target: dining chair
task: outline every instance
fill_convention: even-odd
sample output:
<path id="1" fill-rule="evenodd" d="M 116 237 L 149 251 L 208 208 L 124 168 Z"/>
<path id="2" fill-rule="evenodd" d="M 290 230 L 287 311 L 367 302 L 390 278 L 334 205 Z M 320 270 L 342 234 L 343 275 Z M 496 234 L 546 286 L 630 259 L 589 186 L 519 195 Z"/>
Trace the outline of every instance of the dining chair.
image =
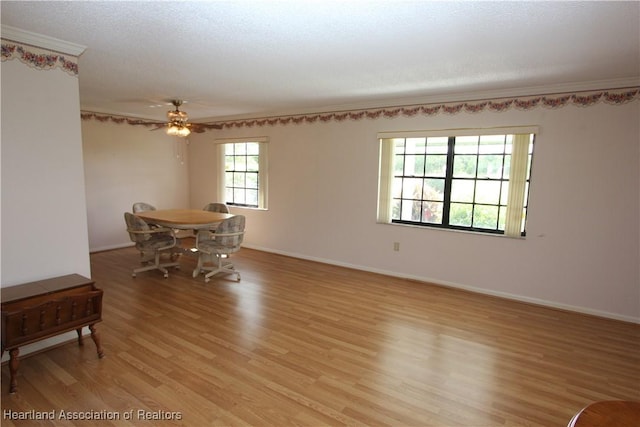
<path id="1" fill-rule="evenodd" d="M 215 203 L 210 203 L 204 206 L 203 210 L 207 211 L 223 213 L 230 213 L 228 206 L 224 203 L 214 202 Z"/>
<path id="2" fill-rule="evenodd" d="M 207 232 L 201 232 L 196 235 L 196 248 L 198 252 L 198 260 L 196 268 L 193 273 L 194 278 L 198 276 L 201 272 L 208 272 L 205 276 L 205 282 L 209 282 L 211 277 L 220 273 L 231 274 L 235 274 L 237 281 L 241 280 L 240 274 L 235 268 L 234 264 L 225 257 L 240 250 L 245 231 L 245 216 L 241 215 L 237 215 L 224 220 L 218 225 L 213 233 Z"/>
<path id="3" fill-rule="evenodd" d="M 230 213 L 228 206 L 224 203 L 214 202 L 213 203 L 209 203 L 203 207 L 203 210 L 212 212 L 223 213 Z M 210 230 L 195 230 L 194 229 L 193 234 L 198 234 L 199 232 L 204 233 L 215 232 L 215 228 Z"/>
<path id="4" fill-rule="evenodd" d="M 132 275 L 135 278 L 137 273 L 158 269 L 163 273 L 165 278 L 168 278 L 168 272 L 167 267 L 174 267 L 179 268 L 179 262 L 175 261 L 160 263 L 160 257 L 163 252 L 173 257 L 177 243 L 177 240 L 173 229 L 162 227 L 151 227 L 146 221 L 131 213 L 125 211 L 124 216 L 130 238 L 140 252 L 142 263 L 147 265 L 133 270 Z M 153 255 L 152 262 L 150 260 Z"/>
<path id="5" fill-rule="evenodd" d="M 132 208 L 132 212 L 135 213 L 147 211 L 151 211 L 156 210 L 156 207 L 150 204 L 143 202 L 137 202 L 133 204 Z"/>

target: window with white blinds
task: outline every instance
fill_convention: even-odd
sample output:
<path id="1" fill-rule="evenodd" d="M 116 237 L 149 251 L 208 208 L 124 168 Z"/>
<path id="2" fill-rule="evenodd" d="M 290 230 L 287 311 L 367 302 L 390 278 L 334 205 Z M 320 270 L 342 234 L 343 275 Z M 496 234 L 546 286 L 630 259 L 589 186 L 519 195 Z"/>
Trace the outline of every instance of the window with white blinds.
<path id="1" fill-rule="evenodd" d="M 378 222 L 404 224 L 501 234 L 514 237 L 524 236 L 528 206 L 528 194 L 530 185 L 534 140 L 537 127 L 518 127 L 475 130 L 467 129 L 417 132 L 386 132 L 378 135 L 380 143 L 379 195 L 378 200 Z"/>

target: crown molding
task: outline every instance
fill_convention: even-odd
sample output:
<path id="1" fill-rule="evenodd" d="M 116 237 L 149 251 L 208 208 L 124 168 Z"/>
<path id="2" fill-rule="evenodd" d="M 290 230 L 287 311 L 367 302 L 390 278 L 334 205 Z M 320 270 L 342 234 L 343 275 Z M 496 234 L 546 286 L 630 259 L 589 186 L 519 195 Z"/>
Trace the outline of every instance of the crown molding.
<path id="1" fill-rule="evenodd" d="M 220 128 L 246 127 L 270 125 L 281 125 L 323 122 L 385 118 L 424 116 L 433 116 L 439 114 L 478 113 L 483 111 L 502 112 L 513 109 L 525 111 L 540 107 L 554 109 L 562 108 L 569 105 L 588 107 L 601 102 L 612 105 L 620 105 L 640 99 L 640 86 L 615 89 L 602 89 L 598 91 L 558 92 L 534 95 L 528 94 L 522 97 L 499 97 L 491 99 L 456 101 L 444 103 L 434 103 L 416 104 L 367 109 L 360 109 L 348 111 L 344 110 L 331 112 L 292 115 L 239 120 L 221 121 L 208 124 L 214 129 L 216 124 Z"/>
<path id="2" fill-rule="evenodd" d="M 515 97 L 529 97 L 558 94 L 620 89 L 640 86 L 640 77 L 590 81 L 561 84 L 480 91 L 463 92 L 415 97 L 408 97 L 381 99 L 357 103 L 329 105 L 315 108 L 305 108 L 270 111 L 263 114 L 253 113 L 206 118 L 199 118 L 198 121 L 204 123 L 275 117 L 290 116 L 373 109 L 399 107 L 417 105 L 442 104 L 457 102 L 469 102 L 485 100 L 497 100 Z"/>
<path id="3" fill-rule="evenodd" d="M 60 53 L 78 57 L 86 50 L 86 46 L 81 45 L 32 32 L 5 25 L 1 25 L 1 38 L 7 40 L 49 50 Z"/>
<path id="4" fill-rule="evenodd" d="M 221 121 L 217 121 L 213 123 L 191 123 L 194 132 L 200 133 L 212 129 L 237 128 L 259 126 L 265 126 L 312 123 L 342 122 L 346 120 L 356 121 L 366 119 L 424 116 L 433 116 L 439 114 L 447 114 L 451 115 L 463 112 L 472 114 L 486 111 L 498 113 L 514 109 L 525 111 L 540 107 L 543 108 L 556 109 L 571 105 L 582 107 L 588 107 L 602 102 L 611 105 L 623 105 L 640 99 L 640 86 L 613 89 L 609 88 L 596 91 L 560 92 L 533 95 L 529 94 L 522 97 L 498 97 L 494 99 L 470 100 L 456 102 L 415 104 L 399 106 L 377 107 L 370 109 L 343 110 L 331 112 L 301 114 Z M 157 126 L 166 123 L 115 116 L 86 111 L 82 113 L 82 120 L 90 120 L 94 119 L 102 122 L 126 123 L 130 125 Z"/>

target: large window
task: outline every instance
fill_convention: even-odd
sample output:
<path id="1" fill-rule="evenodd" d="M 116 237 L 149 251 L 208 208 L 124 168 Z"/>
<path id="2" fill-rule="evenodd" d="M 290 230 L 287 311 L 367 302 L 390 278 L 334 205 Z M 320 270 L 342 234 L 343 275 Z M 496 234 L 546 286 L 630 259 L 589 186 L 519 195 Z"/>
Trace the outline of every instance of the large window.
<path id="1" fill-rule="evenodd" d="M 458 131 L 436 132 L 420 134 L 415 132 L 385 135 L 381 136 L 380 191 L 378 213 L 378 222 L 386 222 L 494 233 L 516 236 L 524 235 L 534 138 L 534 134 L 528 127 L 526 134 L 523 129 L 517 129 L 517 133 L 501 132 L 497 129 L 481 132 Z"/>
<path id="2" fill-rule="evenodd" d="M 242 140 L 217 140 L 221 147 L 220 156 L 222 161 L 221 174 L 219 174 L 220 186 L 220 192 L 223 196 L 225 203 L 232 206 L 237 206 L 259 208 L 266 208 L 266 153 L 267 149 L 266 138 L 258 138 Z"/>

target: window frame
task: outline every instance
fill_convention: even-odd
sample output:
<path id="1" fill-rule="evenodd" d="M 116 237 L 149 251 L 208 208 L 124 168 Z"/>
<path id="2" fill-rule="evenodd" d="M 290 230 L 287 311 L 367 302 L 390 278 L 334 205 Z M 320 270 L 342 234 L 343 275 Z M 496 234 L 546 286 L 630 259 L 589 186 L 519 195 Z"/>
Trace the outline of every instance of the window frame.
<path id="1" fill-rule="evenodd" d="M 247 138 L 236 138 L 216 139 L 217 149 L 218 178 L 217 199 L 224 201 L 227 205 L 240 208 L 257 209 L 267 210 L 267 190 L 268 186 L 267 165 L 268 137 L 249 137 Z M 254 143 L 258 144 L 258 150 L 257 171 L 249 170 L 245 167 L 237 170 L 235 168 L 227 170 L 227 149 L 230 145 L 234 145 L 234 151 L 237 144 L 249 144 Z M 250 190 L 257 189 L 257 204 L 252 204 L 240 202 L 227 198 L 227 191 L 230 187 L 231 189 Z M 244 175 L 244 185 L 238 187 L 233 182 L 229 187 L 227 184 L 227 178 L 229 173 L 234 173 L 234 181 L 237 174 Z M 255 174 L 255 179 L 257 188 L 246 186 L 247 173 Z M 236 154 L 232 154 L 234 161 L 238 158 L 245 157 L 245 166 L 251 156 L 255 156 L 245 151 L 244 153 Z"/>
<path id="2" fill-rule="evenodd" d="M 379 133 L 380 153 L 378 212 L 378 223 L 403 225 L 515 237 L 526 237 L 526 222 L 529 211 L 529 195 L 535 138 L 538 133 L 538 126 L 522 126 L 520 127 L 472 129 L 449 129 L 432 131 L 386 132 Z M 510 167 L 508 175 L 505 169 L 506 156 L 511 162 L 512 152 L 508 150 L 507 139 L 511 134 L 511 144 L 515 147 L 515 138 L 526 138 L 518 141 L 520 147 L 526 147 L 526 152 L 517 154 L 525 157 L 526 163 L 516 166 L 517 170 L 512 173 Z M 500 159 L 501 165 L 500 175 L 483 177 L 479 173 L 479 164 L 483 156 L 496 156 Z M 489 183 L 498 182 L 499 186 L 497 199 L 493 202 L 478 200 L 476 191 L 479 183 Z M 475 157 L 474 172 L 472 176 L 455 176 L 456 155 L 461 156 Z M 476 209 L 484 207 L 494 211 L 496 221 L 494 228 L 479 226 L 474 222 Z M 454 182 L 459 183 L 470 180 L 473 188 L 471 200 L 462 201 L 454 199 L 452 189 Z M 451 210 L 456 205 L 470 205 L 469 226 L 452 223 Z M 495 153 L 482 153 L 482 139 L 491 135 L 500 135 L 502 139 L 502 151 Z M 455 152 L 456 139 L 473 136 L 478 139 L 474 142 L 476 152 L 471 153 Z M 437 200 L 425 194 L 424 180 L 428 180 L 442 188 L 442 194 L 436 194 Z M 430 174 L 428 170 L 428 163 L 435 162 L 438 156 L 445 157 L 445 170 Z M 423 139 L 424 151 L 416 152 L 408 148 L 407 140 L 412 138 Z M 413 197 L 405 195 L 405 181 L 423 182 L 418 190 L 412 189 Z M 407 163 L 411 166 L 414 162 L 406 160 L 408 156 L 416 156 L 411 160 L 420 160 L 423 172 L 407 171 Z M 436 209 L 437 222 L 433 222 L 423 216 L 428 205 Z M 446 138 L 446 152 L 439 147 L 436 152 L 429 153 L 429 142 L 442 143 Z M 404 140 L 401 152 L 397 154 L 395 145 L 397 140 Z M 509 196 L 509 186 L 512 179 L 520 183 L 514 186 L 513 193 Z M 401 174 L 397 175 L 397 156 L 401 157 Z M 409 215 L 403 218 L 402 207 L 413 210 Z M 416 205 L 420 211 L 417 222 L 414 215 Z M 510 196 L 516 200 L 515 205 L 509 206 Z M 438 216 L 437 210 L 438 205 L 442 205 Z M 525 174 L 524 180 L 516 175 Z M 520 233 L 513 229 L 520 226 Z M 523 207 L 518 208 L 520 199 Z M 518 219 L 517 215 L 521 215 L 522 220 Z M 517 185 L 523 187 L 519 191 Z"/>

